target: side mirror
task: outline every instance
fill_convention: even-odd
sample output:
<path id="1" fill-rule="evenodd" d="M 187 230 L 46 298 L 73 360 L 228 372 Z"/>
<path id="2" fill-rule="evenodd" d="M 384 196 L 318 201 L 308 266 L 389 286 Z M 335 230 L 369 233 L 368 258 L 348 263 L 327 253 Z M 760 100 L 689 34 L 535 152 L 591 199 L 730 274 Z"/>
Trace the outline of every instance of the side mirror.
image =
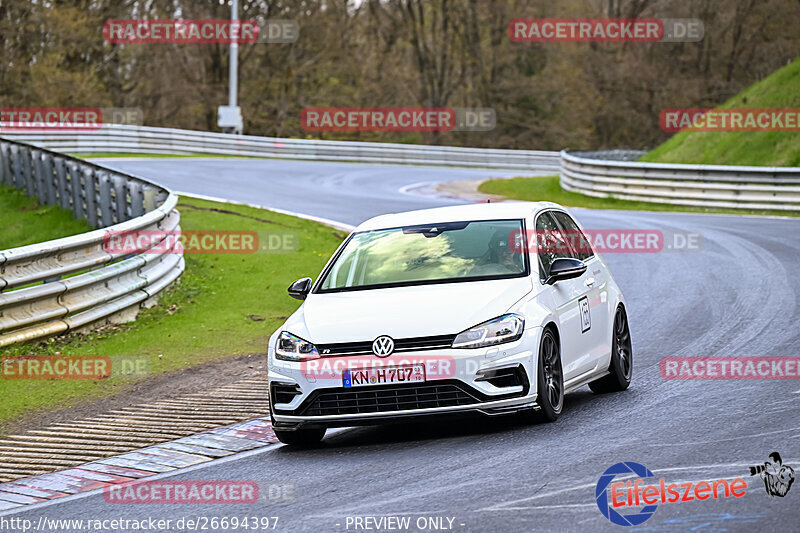
<path id="1" fill-rule="evenodd" d="M 549 275 L 545 281 L 545 284 L 551 285 L 558 281 L 576 278 L 582 275 L 587 270 L 587 266 L 582 261 L 572 258 L 557 258 L 552 262 Z"/>
<path id="2" fill-rule="evenodd" d="M 300 300 L 305 300 L 310 291 L 312 287 L 312 282 L 311 278 L 301 278 L 292 283 L 289 287 L 288 290 L 289 295 L 294 298 Z"/>

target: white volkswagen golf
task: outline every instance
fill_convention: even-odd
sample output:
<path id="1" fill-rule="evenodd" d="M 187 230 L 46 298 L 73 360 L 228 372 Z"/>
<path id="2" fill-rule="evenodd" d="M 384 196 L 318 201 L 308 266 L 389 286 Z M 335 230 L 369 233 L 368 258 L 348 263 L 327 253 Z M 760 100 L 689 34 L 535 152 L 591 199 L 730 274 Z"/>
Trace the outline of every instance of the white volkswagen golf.
<path id="1" fill-rule="evenodd" d="M 492 415 L 521 411 L 533 413 L 538 420 L 555 421 L 562 411 L 565 393 L 587 384 L 596 393 L 626 390 L 631 380 L 632 351 L 624 298 L 601 257 L 593 251 L 580 226 L 563 207 L 552 203 L 507 202 L 449 207 L 378 216 L 359 225 L 336 251 L 315 283 L 306 277 L 289 286 L 289 295 L 305 302 L 268 340 L 268 372 L 271 415 L 275 433 L 284 444 L 310 444 L 321 440 L 327 428 L 419 419 L 425 416 L 475 412 Z"/>

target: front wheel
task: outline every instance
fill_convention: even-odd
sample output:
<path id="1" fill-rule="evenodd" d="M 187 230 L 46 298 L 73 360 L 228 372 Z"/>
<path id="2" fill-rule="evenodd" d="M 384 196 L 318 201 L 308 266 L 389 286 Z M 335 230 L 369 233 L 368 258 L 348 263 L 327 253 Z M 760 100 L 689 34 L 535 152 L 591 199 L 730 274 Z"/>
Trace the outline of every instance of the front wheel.
<path id="1" fill-rule="evenodd" d="M 558 418 L 563 408 L 564 396 L 563 374 L 562 369 L 559 344 L 552 330 L 547 329 L 543 332 L 540 344 L 537 377 L 537 402 L 540 408 L 539 417 L 542 421 L 553 422 Z"/>
<path id="2" fill-rule="evenodd" d="M 291 431 L 280 430 L 274 429 L 274 432 L 279 441 L 287 445 L 302 446 L 312 446 L 319 443 L 326 433 L 325 427 L 320 429 L 299 429 Z"/>
<path id="3" fill-rule="evenodd" d="M 605 393 L 621 391 L 627 389 L 630 384 L 632 376 L 633 358 L 631 340 L 627 318 L 624 308 L 620 306 L 617 310 L 614 321 L 614 327 L 612 333 L 612 343 L 611 358 L 608 375 L 589 384 L 590 389 L 595 393 Z"/>

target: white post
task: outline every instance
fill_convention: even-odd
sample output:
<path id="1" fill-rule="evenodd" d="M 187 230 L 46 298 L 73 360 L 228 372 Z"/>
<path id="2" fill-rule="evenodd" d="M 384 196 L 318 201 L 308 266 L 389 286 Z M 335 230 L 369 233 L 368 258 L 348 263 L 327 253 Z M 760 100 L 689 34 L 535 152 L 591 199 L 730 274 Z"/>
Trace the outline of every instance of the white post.
<path id="1" fill-rule="evenodd" d="M 226 133 L 243 134 L 243 121 L 240 109 L 237 104 L 238 80 L 238 43 L 232 40 L 230 44 L 229 75 L 229 93 L 228 106 L 218 106 L 218 126 Z M 231 26 L 238 23 L 238 0 L 232 0 L 231 21 Z"/>
<path id="2" fill-rule="evenodd" d="M 237 106 L 238 71 L 238 43 L 233 40 L 230 44 L 229 78 L 229 106 L 233 107 Z M 234 24 L 238 17 L 238 0 L 232 0 L 231 23 Z"/>

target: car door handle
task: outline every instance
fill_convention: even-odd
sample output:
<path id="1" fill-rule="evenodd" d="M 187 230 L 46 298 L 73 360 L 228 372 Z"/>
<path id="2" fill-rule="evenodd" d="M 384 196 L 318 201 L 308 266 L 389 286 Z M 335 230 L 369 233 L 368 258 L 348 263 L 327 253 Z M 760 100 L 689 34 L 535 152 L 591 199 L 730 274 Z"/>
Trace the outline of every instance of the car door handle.
<path id="1" fill-rule="evenodd" d="M 594 286 L 595 282 L 595 279 L 592 277 L 588 278 L 587 278 L 584 283 L 587 287 L 591 287 Z"/>

